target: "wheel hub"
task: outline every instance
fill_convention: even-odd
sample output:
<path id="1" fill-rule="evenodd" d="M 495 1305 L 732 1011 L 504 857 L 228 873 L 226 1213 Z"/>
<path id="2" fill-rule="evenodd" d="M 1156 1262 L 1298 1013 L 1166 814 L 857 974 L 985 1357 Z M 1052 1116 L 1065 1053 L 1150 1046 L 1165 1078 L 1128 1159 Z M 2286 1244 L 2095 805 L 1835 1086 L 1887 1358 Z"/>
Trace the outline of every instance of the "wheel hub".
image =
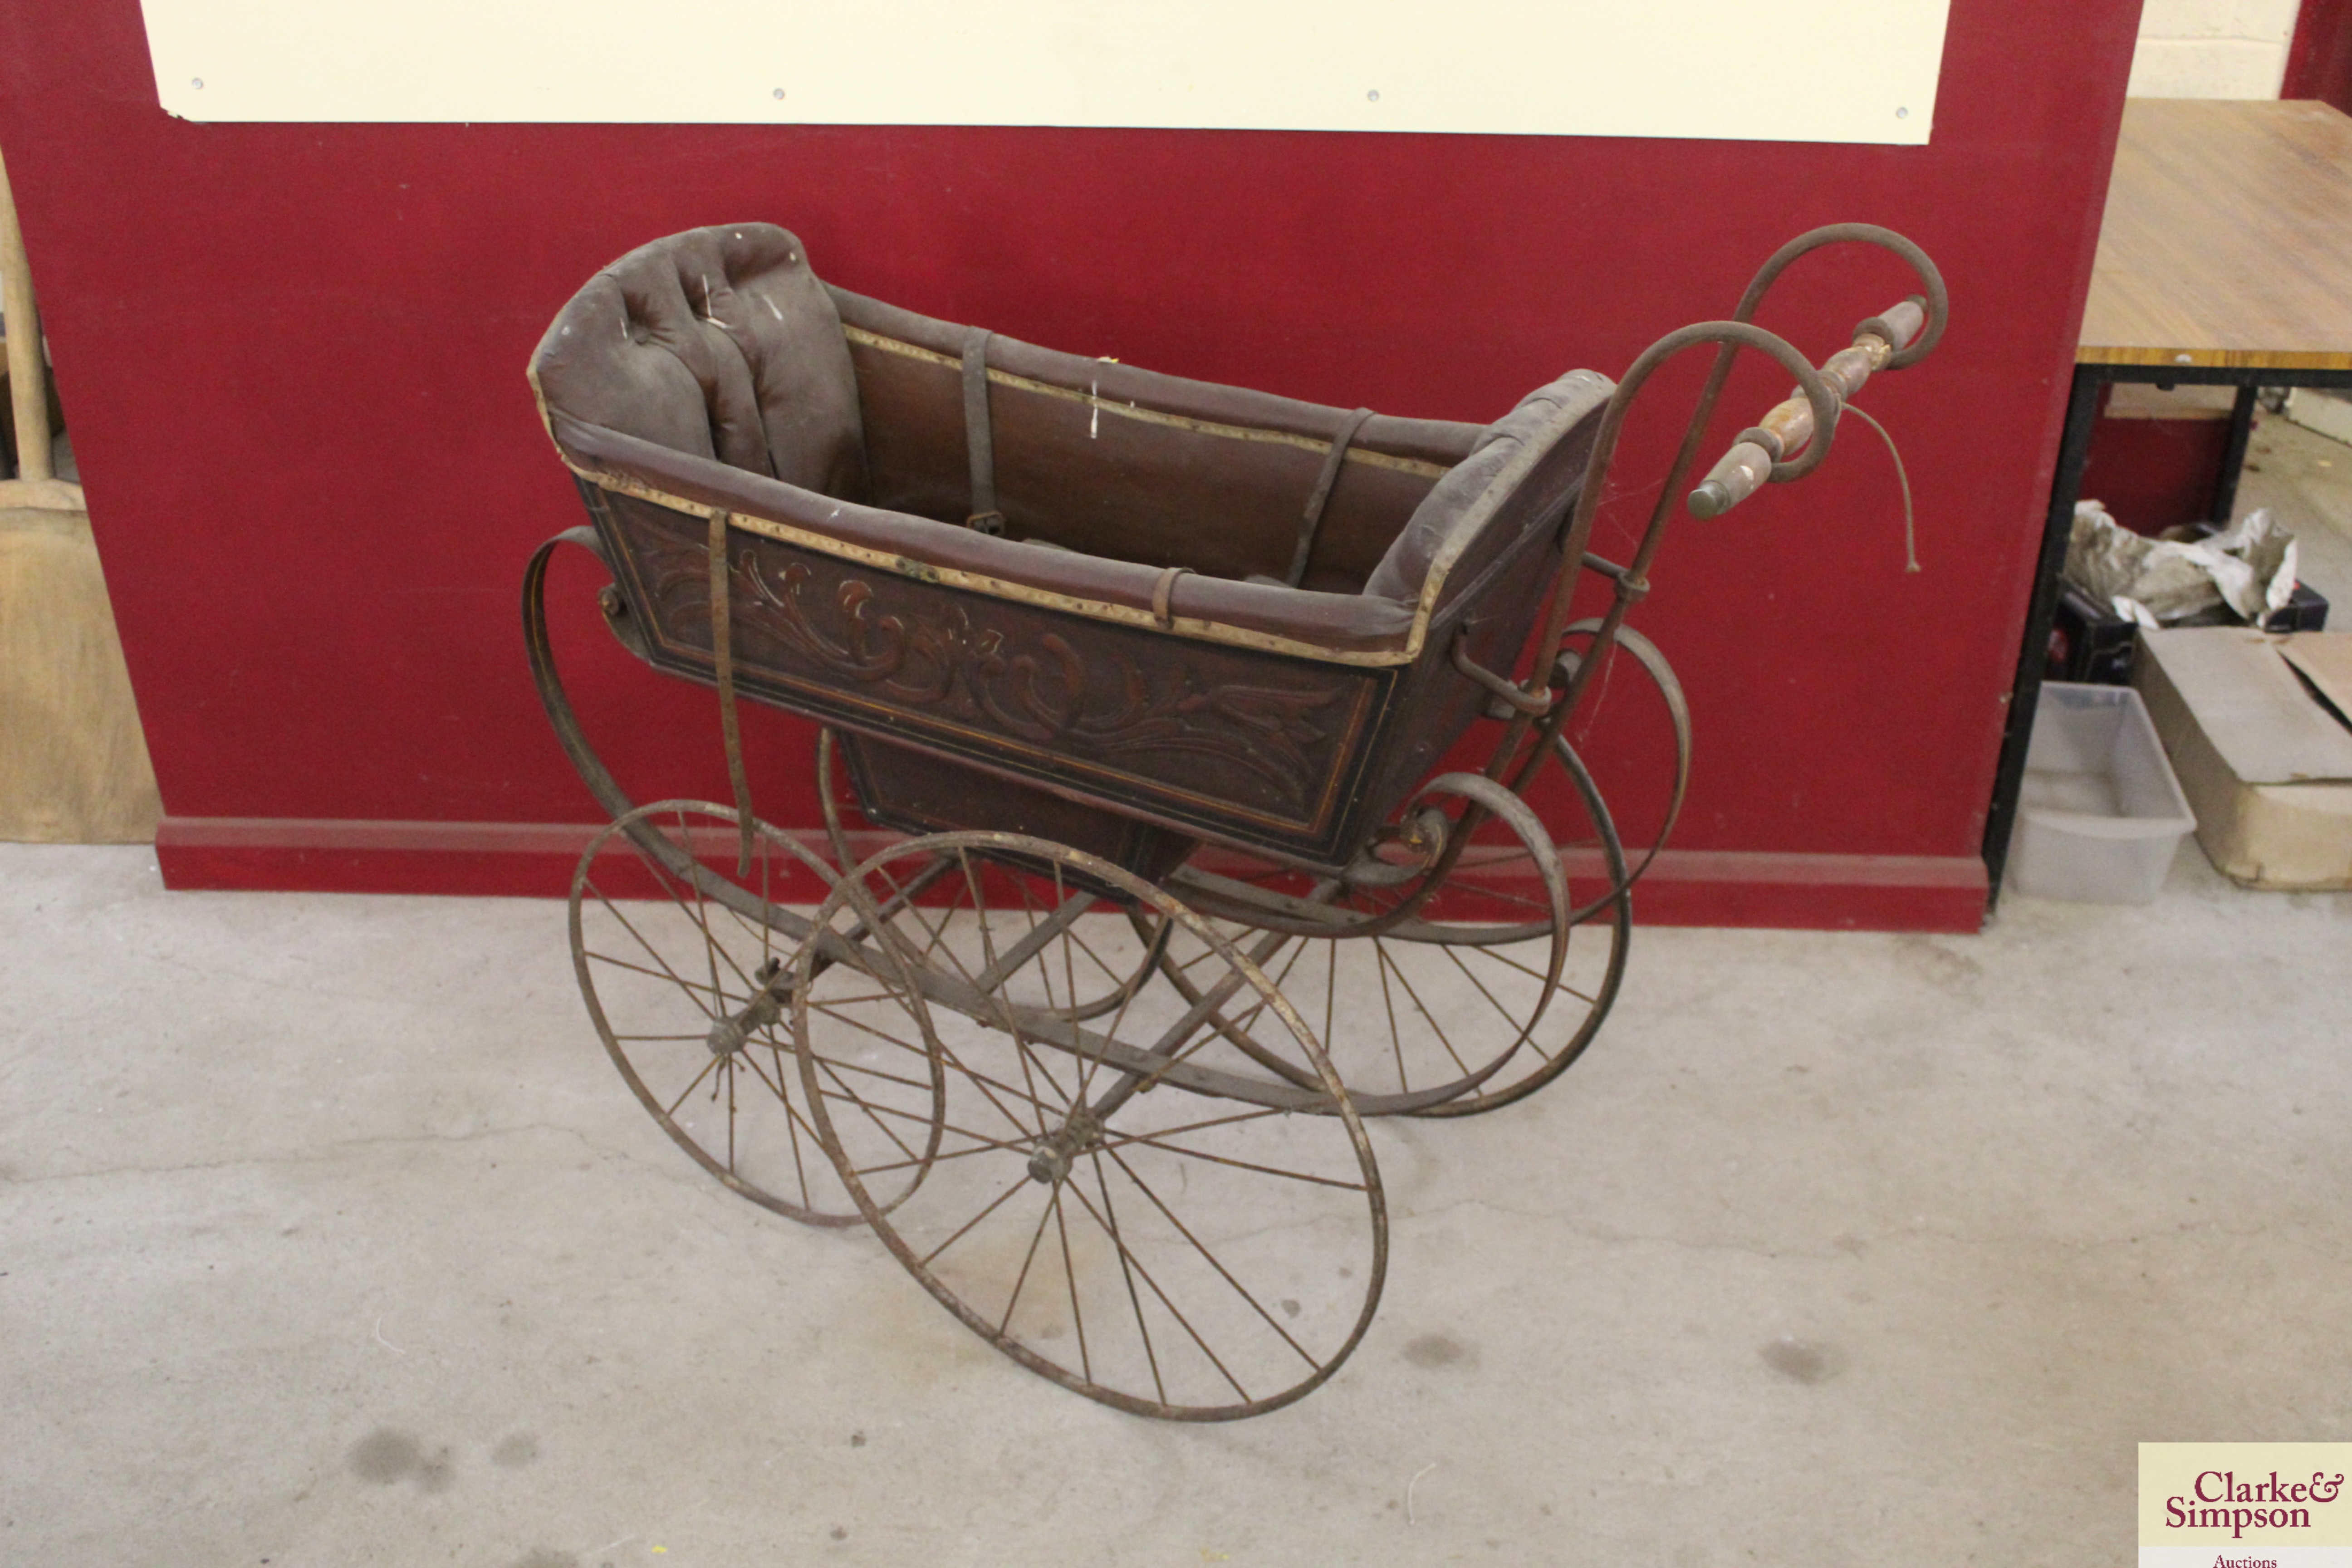
<path id="1" fill-rule="evenodd" d="M 712 1055 L 723 1057 L 740 1051 L 761 1030 L 777 1024 L 791 995 L 790 983 L 779 984 L 782 967 L 781 960 L 772 957 L 754 973 L 753 979 L 761 988 L 743 1008 L 731 1016 L 715 1020 L 707 1036 L 707 1044 Z"/>
<path id="2" fill-rule="evenodd" d="M 1078 1155 L 1100 1144 L 1103 1129 L 1089 1107 L 1081 1106 L 1074 1110 L 1061 1128 L 1038 1143 L 1028 1163 L 1030 1178 L 1042 1184 L 1054 1185 L 1065 1179 Z"/>

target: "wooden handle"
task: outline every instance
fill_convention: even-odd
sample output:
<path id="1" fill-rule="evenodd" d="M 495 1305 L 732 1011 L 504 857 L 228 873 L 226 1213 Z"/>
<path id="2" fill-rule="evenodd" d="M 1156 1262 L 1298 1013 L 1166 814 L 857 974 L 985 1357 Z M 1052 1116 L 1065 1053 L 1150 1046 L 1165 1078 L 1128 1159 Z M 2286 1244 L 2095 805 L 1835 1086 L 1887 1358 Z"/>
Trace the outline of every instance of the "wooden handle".
<path id="1" fill-rule="evenodd" d="M 1899 352 L 1916 339 L 1925 324 L 1925 301 L 1914 295 L 1876 317 L 1863 323 L 1856 330 L 1857 340 L 1865 335 L 1875 335 L 1890 342 L 1892 352 Z"/>
<path id="2" fill-rule="evenodd" d="M 1693 515 L 1706 520 L 1718 516 L 1755 493 L 1769 479 L 1775 458 L 1765 447 L 1748 440 L 1736 443 L 1715 466 L 1706 479 L 1688 497 L 1688 509 Z"/>
<path id="3" fill-rule="evenodd" d="M 1725 454 L 1686 500 L 1691 514 L 1703 519 L 1717 518 L 1752 495 L 1770 479 L 1774 467 L 1803 449 L 1816 435 L 1811 405 L 1800 391 L 1769 411 Z M 1841 407 L 1852 401 L 1871 375 L 1917 335 L 1925 321 L 1924 302 L 1914 297 L 1858 326 L 1853 344 L 1823 362 L 1819 372 Z"/>

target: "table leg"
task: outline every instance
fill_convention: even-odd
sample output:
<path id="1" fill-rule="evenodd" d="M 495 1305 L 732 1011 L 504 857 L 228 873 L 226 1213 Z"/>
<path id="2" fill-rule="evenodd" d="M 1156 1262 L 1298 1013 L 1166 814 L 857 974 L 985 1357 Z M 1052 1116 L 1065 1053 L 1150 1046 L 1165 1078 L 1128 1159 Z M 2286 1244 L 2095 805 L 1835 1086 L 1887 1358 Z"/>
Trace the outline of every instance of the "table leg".
<path id="1" fill-rule="evenodd" d="M 2217 526 L 2226 528 L 2231 521 L 2236 494 L 2247 452 L 2260 389 L 2251 382 L 2237 388 L 2226 445 L 2215 487 L 2211 519 Z"/>
<path id="2" fill-rule="evenodd" d="M 2013 688 L 2009 700 L 2003 741 L 1982 847 L 1990 879 L 1989 903 L 1997 903 L 2025 769 L 2026 755 L 2043 675 L 2073 514 L 2089 455 L 2106 367 L 2085 364 L 2075 369 Z"/>

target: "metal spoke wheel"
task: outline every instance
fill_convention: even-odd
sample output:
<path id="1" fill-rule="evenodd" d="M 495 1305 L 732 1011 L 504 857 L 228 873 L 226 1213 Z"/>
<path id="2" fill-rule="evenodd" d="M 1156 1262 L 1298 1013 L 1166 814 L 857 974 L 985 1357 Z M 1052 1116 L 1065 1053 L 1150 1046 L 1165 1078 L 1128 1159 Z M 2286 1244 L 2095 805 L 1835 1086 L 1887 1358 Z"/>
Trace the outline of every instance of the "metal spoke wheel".
<path id="1" fill-rule="evenodd" d="M 1155 977 L 1158 959 L 1175 929 L 1155 910 L 1131 910 L 1146 937 L 1139 952 L 1122 949 L 1115 959 L 1109 943 L 1078 944 L 1076 959 L 1065 981 L 1068 990 L 1063 1001 L 1072 1002 L 1080 1021 L 1113 1014 Z M 823 818 L 835 866 L 845 872 L 897 836 L 852 826 L 858 804 L 836 732 L 828 727 L 819 731 L 815 771 Z M 1003 913 L 1034 927 L 1047 913 L 1025 880 L 1012 889 L 1021 907 Z M 943 864 L 927 868 L 900 869 L 909 881 L 925 884 L 949 868 Z M 1071 888 L 1072 897 L 1095 901 L 1098 894 Z M 1116 912 L 1114 900 L 1099 903 L 1102 912 Z M 1110 922 L 1097 921 L 1087 923 L 1097 927 Z"/>
<path id="2" fill-rule="evenodd" d="M 636 808 L 600 833 L 583 856 L 573 880 L 569 923 L 575 967 L 592 1020 L 622 1076 L 657 1123 L 693 1158 L 732 1191 L 788 1217 L 827 1227 L 859 1224 L 863 1216 L 823 1152 L 786 1023 L 797 938 L 807 927 L 772 900 L 810 871 L 828 889 L 835 880 L 821 860 L 764 823 L 754 822 L 750 873 L 739 878 L 740 816 L 722 805 L 672 800 Z M 901 1102 L 918 1119 L 901 1133 L 916 1152 L 938 1148 L 946 1083 L 936 1063 L 919 1049 L 898 1071 L 908 1087 Z M 928 1168 L 919 1158 L 876 1191 L 876 1201 L 891 1204 L 919 1183 Z"/>
<path id="3" fill-rule="evenodd" d="M 1297 1400 L 1329 1378 L 1363 1336 L 1381 1295 L 1388 1250 L 1383 1192 L 1363 1126 L 1312 1033 L 1266 977 L 1179 901 L 1096 858 L 1027 836 L 964 832 L 908 841 L 868 860 L 828 899 L 798 960 L 792 1023 L 806 1087 L 900 1061 L 914 1041 L 926 1041 L 946 1070 L 945 1138 L 921 1186 L 890 1209 L 877 1200 L 910 1158 L 893 1131 L 901 1095 L 919 1108 L 919 1089 L 879 1076 L 859 1081 L 863 1104 L 822 1098 L 813 1106 L 819 1135 L 862 1213 L 908 1270 L 964 1325 L 1031 1371 L 1108 1405 L 1141 1415 L 1193 1421 L 1246 1417 Z M 1160 984 L 1140 988 L 1108 1016 L 1087 1020 L 1071 1005 L 1090 947 L 1110 967 L 1144 961 L 1150 946 L 1123 912 L 1077 894 L 1071 873 L 1114 890 L 1149 922 L 1169 921 L 1214 956 L 1192 966 L 1202 1005 Z M 1236 1052 L 1208 1020 L 1213 1007 L 1281 1037 L 1316 1079 L 1311 1092 L 1270 1078 Z M 895 950 L 919 975 L 919 995 L 864 984 Z"/>
<path id="4" fill-rule="evenodd" d="M 1546 821 L 1487 780 L 1454 774 L 1435 779 L 1406 816 L 1438 804 L 1454 825 L 1473 800 L 1486 808 L 1440 889 L 1413 916 L 1376 935 L 1303 935 L 1295 918 L 1271 931 L 1233 897 L 1210 900 L 1218 930 L 1264 967 L 1314 1025 L 1361 1113 L 1457 1116 L 1495 1109 L 1528 1096 L 1565 1070 L 1599 1031 L 1622 979 L 1630 922 L 1625 858 L 1606 807 L 1579 758 L 1561 742 L 1554 749 L 1574 788 L 1572 811 L 1553 805 Z M 1380 918 L 1419 889 L 1419 877 L 1399 877 L 1381 886 L 1377 874 L 1370 885 L 1325 881 L 1306 891 L 1307 901 L 1336 917 Z M 1278 1043 L 1232 1031 L 1234 1039 L 1269 1069 L 1303 1082 L 1299 1063 L 1284 1060 Z M 1195 991 L 1188 968 L 1202 950 L 1179 935 L 1162 966 L 1181 993 Z"/>

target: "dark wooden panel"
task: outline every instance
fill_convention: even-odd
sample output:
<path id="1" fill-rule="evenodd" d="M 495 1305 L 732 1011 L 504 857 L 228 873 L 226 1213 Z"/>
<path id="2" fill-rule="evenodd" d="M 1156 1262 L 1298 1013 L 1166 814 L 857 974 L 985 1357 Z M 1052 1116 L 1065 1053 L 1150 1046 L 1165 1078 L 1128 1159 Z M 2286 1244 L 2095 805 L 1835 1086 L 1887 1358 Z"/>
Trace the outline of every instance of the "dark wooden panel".
<path id="1" fill-rule="evenodd" d="M 1257 653 L 1018 604 L 887 573 L 739 530 L 730 544 L 737 668 L 741 689 L 801 713 L 975 762 L 1181 826 L 1323 858 L 1333 854 L 1394 672 Z M 710 678 L 707 534 L 703 521 L 635 498 L 593 492 L 630 603 L 643 610 L 656 665 L 706 680 Z"/>

